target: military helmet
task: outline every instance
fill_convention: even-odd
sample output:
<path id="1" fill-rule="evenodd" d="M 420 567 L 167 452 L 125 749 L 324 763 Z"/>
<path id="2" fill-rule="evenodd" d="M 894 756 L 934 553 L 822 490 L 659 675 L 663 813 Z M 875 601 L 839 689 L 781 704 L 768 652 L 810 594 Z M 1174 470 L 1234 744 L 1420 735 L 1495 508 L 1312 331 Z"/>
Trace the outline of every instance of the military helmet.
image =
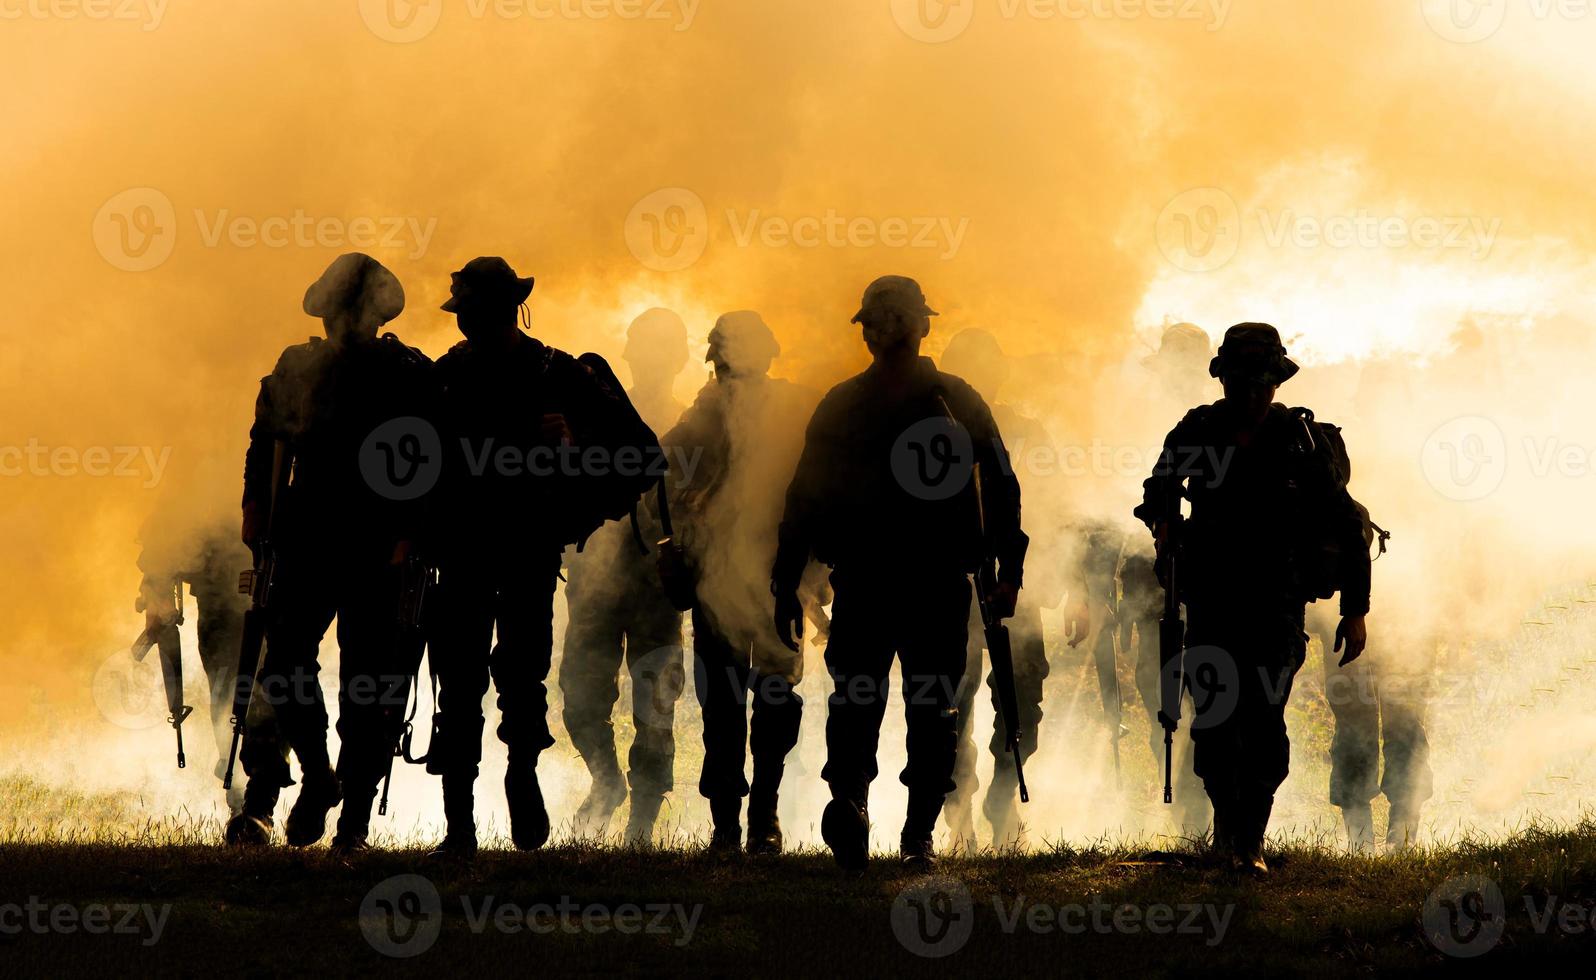
<path id="1" fill-rule="evenodd" d="M 1295 376 L 1301 368 L 1289 358 L 1278 331 L 1274 326 L 1263 323 L 1241 323 L 1228 329 L 1216 356 L 1210 361 L 1209 372 L 1212 377 L 1221 378 L 1227 374 L 1238 374 L 1255 378 L 1276 386 Z"/>
<path id="2" fill-rule="evenodd" d="M 1007 380 L 1011 370 L 1010 361 L 991 332 L 978 328 L 966 328 L 952 337 L 940 360 L 940 369 L 975 384 L 978 389 L 983 387 L 976 379 L 987 381 L 995 387 Z"/>
<path id="3" fill-rule="evenodd" d="M 937 316 L 938 312 L 929 307 L 920 285 L 912 278 L 900 276 L 884 276 L 877 279 L 868 286 L 863 296 L 860 308 L 851 321 L 859 324 L 868 313 L 891 310 L 914 316 Z"/>
<path id="4" fill-rule="evenodd" d="M 671 364 L 678 373 L 685 365 L 689 356 L 687 327 L 681 317 L 673 311 L 662 308 L 651 308 L 639 315 L 628 327 L 622 358 L 629 361 L 643 356 L 662 364 Z"/>
<path id="5" fill-rule="evenodd" d="M 307 315 L 320 318 L 332 317 L 345 313 L 357 313 L 362 320 L 370 319 L 381 325 L 395 319 L 404 310 L 405 300 L 403 288 L 394 274 L 371 256 L 361 253 L 347 253 L 336 258 L 305 292 L 302 307 Z"/>
<path id="6" fill-rule="evenodd" d="M 773 359 L 780 355 L 781 348 L 773 332 L 758 312 L 745 310 L 726 313 L 718 318 L 708 337 L 709 349 L 705 360 L 712 360 L 717 353 L 737 373 L 764 373 Z"/>

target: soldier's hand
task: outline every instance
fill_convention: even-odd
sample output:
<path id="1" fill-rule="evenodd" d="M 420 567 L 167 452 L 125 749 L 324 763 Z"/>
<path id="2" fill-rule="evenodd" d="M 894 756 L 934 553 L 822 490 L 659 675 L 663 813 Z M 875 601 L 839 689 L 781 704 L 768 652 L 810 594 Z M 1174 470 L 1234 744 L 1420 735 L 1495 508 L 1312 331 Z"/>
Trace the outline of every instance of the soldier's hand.
<path id="1" fill-rule="evenodd" d="M 1365 617 L 1360 615 L 1343 617 L 1337 627 L 1333 652 L 1341 652 L 1345 646 L 1345 651 L 1339 662 L 1340 666 L 1344 667 L 1356 660 L 1365 650 L 1367 639 Z"/>
<path id="2" fill-rule="evenodd" d="M 774 623 L 778 637 L 784 645 L 794 652 L 798 652 L 803 635 L 804 612 L 796 591 L 777 592 L 775 599 Z"/>
<path id="3" fill-rule="evenodd" d="M 254 500 L 243 504 L 241 538 L 244 544 L 252 549 L 256 546 L 260 536 L 260 518 L 259 509 Z"/>
<path id="4" fill-rule="evenodd" d="M 144 613 L 145 619 L 145 626 L 146 632 L 152 636 L 164 629 L 167 624 L 160 610 L 153 608 L 147 608 Z"/>
<path id="5" fill-rule="evenodd" d="M 1083 642 L 1090 632 L 1091 616 L 1091 610 L 1090 605 L 1085 595 L 1081 595 L 1078 599 L 1071 603 L 1065 617 L 1065 625 L 1067 634 L 1070 638 L 1067 643 L 1069 647 L 1074 648 Z"/>
<path id="6" fill-rule="evenodd" d="M 1019 589 L 1011 583 L 999 581 L 995 586 L 991 593 L 986 597 L 987 603 L 998 620 L 1010 619 L 1015 614 Z"/>
<path id="7" fill-rule="evenodd" d="M 546 414 L 541 417 L 540 427 L 541 435 L 547 443 L 555 445 L 574 445 L 574 436 L 565 417 L 561 414 Z"/>

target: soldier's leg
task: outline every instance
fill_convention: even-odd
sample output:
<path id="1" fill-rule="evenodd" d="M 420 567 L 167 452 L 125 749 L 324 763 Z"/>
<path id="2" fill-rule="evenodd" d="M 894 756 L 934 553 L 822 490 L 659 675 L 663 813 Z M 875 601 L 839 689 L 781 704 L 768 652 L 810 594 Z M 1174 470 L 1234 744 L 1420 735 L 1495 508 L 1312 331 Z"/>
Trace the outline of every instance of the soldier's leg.
<path id="1" fill-rule="evenodd" d="M 929 857 L 930 839 L 935 820 L 954 784 L 952 777 L 955 760 L 958 717 L 955 695 L 966 668 L 970 595 L 970 581 L 959 575 L 919 583 L 912 593 L 917 601 L 900 603 L 899 610 L 915 609 L 898 627 L 904 639 L 900 649 L 907 728 L 907 764 L 900 777 L 910 792 L 901 845 L 905 858 Z"/>
<path id="2" fill-rule="evenodd" d="M 447 829 L 443 852 L 468 856 L 475 851 L 474 788 L 481 758 L 484 726 L 483 700 L 489 685 L 489 662 L 493 636 L 494 586 L 489 582 L 467 571 L 444 568 L 431 599 L 432 609 L 429 631 L 431 666 L 438 684 L 432 740 L 428 752 L 428 773 L 441 776 Z"/>
<path id="3" fill-rule="evenodd" d="M 553 603 L 561 558 L 557 553 L 503 570 L 495 617 L 498 627 L 498 642 L 492 653 L 491 670 L 502 716 L 497 735 L 507 746 L 508 760 L 505 784 L 511 819 L 513 842 L 519 850 L 537 849 L 547 842 L 550 830 L 549 819 L 536 772 L 538 756 L 555 743 L 548 726 L 546 681 L 552 658 Z"/>
<path id="4" fill-rule="evenodd" d="M 638 595 L 628 627 L 625 656 L 632 683 L 632 712 L 635 734 L 628 756 L 628 780 L 632 793 L 635 816 L 648 809 L 657 814 L 661 799 L 674 788 L 674 727 L 676 704 L 686 686 L 681 616 L 655 589 L 652 594 Z M 653 818 L 647 820 L 651 832 Z"/>
<path id="5" fill-rule="evenodd" d="M 748 848 L 751 853 L 773 853 L 781 851 L 783 840 L 777 813 L 780 789 L 788 756 L 797 745 L 802 724 L 803 702 L 795 687 L 802 679 L 802 657 L 771 641 L 755 651 L 749 686 L 752 704 L 750 728 L 750 751 L 753 758 L 753 777 L 750 787 L 748 827 Z"/>
<path id="6" fill-rule="evenodd" d="M 741 847 L 741 801 L 749 792 L 745 771 L 748 746 L 747 702 L 750 670 L 750 652 L 734 646 L 719 630 L 711 614 L 700 605 L 693 610 L 693 642 L 695 662 L 695 695 L 702 711 L 704 756 L 698 791 L 709 801 L 714 825 L 712 845 L 725 848 Z"/>
<path id="7" fill-rule="evenodd" d="M 830 580 L 834 591 L 832 627 L 823 658 L 833 683 L 825 725 L 827 758 L 821 774 L 833 796 L 822 817 L 821 835 L 840 866 L 852 870 L 862 869 L 868 861 L 868 788 L 878 774 L 877 749 L 889 691 L 889 674 L 895 650 L 894 631 L 896 617 L 918 614 L 900 606 L 881 582 L 856 580 L 836 572 Z"/>
<path id="8" fill-rule="evenodd" d="M 1262 862 L 1262 847 L 1277 790 L 1289 772 L 1290 745 L 1284 714 L 1295 676 L 1302 664 L 1305 651 L 1299 612 L 1293 624 L 1288 618 L 1262 624 L 1264 633 L 1244 639 L 1237 657 L 1240 673 L 1239 697 L 1236 709 L 1238 741 L 1235 774 L 1235 818 L 1233 825 L 1237 852 L 1244 865 L 1255 870 L 1268 870 Z"/>
<path id="9" fill-rule="evenodd" d="M 969 623 L 965 672 L 958 686 L 956 704 L 958 714 L 954 776 L 955 787 L 944 803 L 943 815 L 956 846 L 972 849 L 977 845 L 973 812 L 973 798 L 979 787 L 979 752 L 974 737 L 974 707 L 984 670 L 985 644 L 978 610 L 972 608 Z"/>
<path id="10" fill-rule="evenodd" d="M 196 598 L 197 615 L 196 630 L 199 657 L 206 680 L 208 695 L 208 715 L 218 752 L 215 770 L 218 779 L 223 778 L 231 748 L 231 717 L 234 689 L 243 630 L 243 611 L 236 602 L 206 598 Z M 241 786 L 234 786 L 241 799 Z M 230 799 L 236 809 L 238 801 Z"/>
<path id="11" fill-rule="evenodd" d="M 578 832 L 604 832 L 613 813 L 625 799 L 625 784 L 617 757 L 612 716 L 619 693 L 618 674 L 625 649 L 622 609 L 608 593 L 592 591 L 599 583 L 582 582 L 579 588 L 574 583 L 567 586 L 568 618 L 559 681 L 563 697 L 563 718 L 572 743 L 586 764 L 593 783 L 577 814 Z"/>
<path id="12" fill-rule="evenodd" d="M 1380 716 L 1369 659 L 1365 658 L 1341 668 L 1331 636 L 1320 634 L 1324 663 L 1324 692 L 1334 723 L 1330 752 L 1329 801 L 1342 811 L 1350 850 L 1361 851 L 1373 848 L 1374 834 L 1370 803 L 1378 791 Z"/>
<path id="13" fill-rule="evenodd" d="M 1022 594 L 1022 603 L 1010 626 L 1011 632 L 1020 733 L 1019 752 L 1021 761 L 1028 761 L 1037 751 L 1043 714 L 1043 690 L 1050 670 L 1040 609 L 1025 602 Z M 1018 776 L 1013 755 L 1007 750 L 1007 732 L 997 708 L 997 691 L 991 691 L 995 722 L 989 747 L 993 762 L 993 776 L 983 803 L 983 813 L 992 825 L 994 845 L 1006 845 L 1016 842 L 1019 829 L 1018 796 Z"/>
<path id="14" fill-rule="evenodd" d="M 1385 844 L 1389 848 L 1403 850 L 1417 843 L 1421 807 L 1433 794 L 1433 775 L 1429 761 L 1430 752 L 1424 717 L 1428 694 L 1423 678 L 1409 674 L 1388 674 L 1380 677 L 1376 665 L 1377 677 L 1375 687 L 1379 702 L 1385 764 L 1380 788 L 1391 804 Z"/>
<path id="15" fill-rule="evenodd" d="M 341 743 L 337 771 L 344 798 L 333 846 L 344 848 L 363 848 L 368 836 L 373 804 L 393 758 L 416 664 L 401 643 L 398 621 L 399 576 L 396 569 L 385 565 L 352 570 L 344 600 L 339 606 L 337 632 L 340 651 L 340 679 L 338 731 Z"/>

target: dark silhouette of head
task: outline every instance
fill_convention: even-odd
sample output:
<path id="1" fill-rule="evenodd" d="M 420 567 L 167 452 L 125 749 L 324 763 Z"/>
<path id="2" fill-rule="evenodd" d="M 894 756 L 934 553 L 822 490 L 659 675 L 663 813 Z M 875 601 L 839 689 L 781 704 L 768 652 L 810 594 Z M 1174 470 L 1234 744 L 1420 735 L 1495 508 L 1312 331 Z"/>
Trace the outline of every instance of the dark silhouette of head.
<path id="1" fill-rule="evenodd" d="M 1299 366 L 1290 359 L 1275 327 L 1261 323 L 1241 323 L 1227 330 L 1224 340 L 1209 367 L 1209 374 L 1221 381 L 1227 399 L 1240 405 L 1255 406 L 1271 402 L 1278 386 L 1298 374 Z"/>
<path id="2" fill-rule="evenodd" d="M 781 349 L 773 333 L 759 313 L 752 311 L 737 311 L 722 315 L 717 321 L 708 338 L 709 347 L 706 360 L 714 365 L 716 377 L 722 380 L 765 376 Z"/>
<path id="3" fill-rule="evenodd" d="M 629 366 L 634 386 L 645 389 L 668 387 L 686 366 L 689 358 L 687 327 L 679 315 L 663 308 L 652 308 L 639 315 L 629 326 L 622 356 Z"/>
<path id="4" fill-rule="evenodd" d="M 519 277 L 506 260 L 500 257 L 479 257 L 466 264 L 462 269 L 451 274 L 451 297 L 441 308 L 456 315 L 459 329 L 468 341 L 503 338 L 518 329 L 518 313 L 534 288 L 534 278 Z"/>
<path id="5" fill-rule="evenodd" d="M 987 331 L 979 328 L 970 328 L 959 332 L 950 341 L 941 359 L 941 369 L 965 380 L 988 402 L 995 402 L 1011 371 L 1011 364 L 995 337 Z"/>
<path id="6" fill-rule="evenodd" d="M 307 290 L 302 305 L 305 314 L 321 318 L 329 340 L 337 344 L 365 342 L 375 338 L 380 328 L 402 312 L 405 304 L 404 292 L 397 278 L 378 261 L 362 253 L 349 253 L 336 258 Z"/>
<path id="7" fill-rule="evenodd" d="M 859 310 L 851 321 L 861 325 L 864 340 L 871 353 L 878 358 L 917 353 L 921 343 L 930 332 L 930 317 L 938 315 L 927 303 L 920 286 L 912 278 L 897 276 L 884 276 L 872 282 L 865 292 Z"/>

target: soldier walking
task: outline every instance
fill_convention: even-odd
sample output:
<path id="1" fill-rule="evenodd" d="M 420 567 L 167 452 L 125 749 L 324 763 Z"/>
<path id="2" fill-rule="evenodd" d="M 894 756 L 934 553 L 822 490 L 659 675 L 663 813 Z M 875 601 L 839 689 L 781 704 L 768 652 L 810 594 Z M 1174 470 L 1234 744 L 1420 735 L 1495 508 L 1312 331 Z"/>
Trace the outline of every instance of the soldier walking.
<path id="1" fill-rule="evenodd" d="M 577 832 L 603 835 L 615 811 L 631 796 L 624 839 L 630 843 L 650 840 L 665 796 L 674 788 L 674 719 L 676 702 L 683 688 L 682 614 L 665 598 L 652 560 L 636 547 L 627 521 L 606 523 L 568 563 L 566 591 L 568 618 L 559 676 L 565 726 L 593 781 L 575 816 Z M 670 389 L 688 361 L 687 330 L 678 314 L 653 308 L 637 318 L 629 328 L 623 356 L 631 371 L 633 386 L 627 394 L 652 430 L 661 432 L 673 425 L 684 409 Z M 624 776 L 619 765 L 612 716 L 620 693 L 618 679 L 623 663 L 630 674 L 634 735 Z M 651 543 L 661 536 L 653 525 L 642 537 Z"/>
<path id="2" fill-rule="evenodd" d="M 784 844 L 777 809 L 786 758 L 798 741 L 804 702 L 794 689 L 803 677 L 803 654 L 786 646 L 771 625 L 764 573 L 776 544 L 783 503 L 781 489 L 791 477 L 801 447 L 790 421 L 812 412 L 819 395 L 768 373 L 781 348 L 758 312 L 740 311 L 720 316 L 710 334 L 707 358 L 715 373 L 681 421 L 662 441 L 676 459 L 692 460 L 693 470 L 673 480 L 672 509 L 694 592 L 693 621 L 696 695 L 703 713 L 705 753 L 699 788 L 710 804 L 713 821 L 712 847 L 726 852 L 740 849 L 742 799 L 748 798 L 747 851 L 752 854 L 777 854 Z M 801 600 L 811 616 L 822 602 L 817 576 L 801 575 Z M 751 784 L 744 772 L 750 750 L 754 759 Z"/>
<path id="3" fill-rule="evenodd" d="M 1192 721 L 1195 767 L 1213 804 L 1215 849 L 1241 870 L 1267 874 L 1262 846 L 1276 791 L 1288 773 L 1289 745 L 1284 714 L 1292 683 L 1305 655 L 1304 610 L 1306 602 L 1327 595 L 1322 583 L 1334 580 L 1342 599 L 1335 644 L 1345 665 L 1364 651 L 1369 594 L 1369 560 L 1355 503 L 1346 495 L 1344 466 L 1327 453 L 1340 436 L 1305 412 L 1274 403 L 1277 387 L 1298 373 L 1272 325 L 1249 323 L 1230 328 L 1209 370 L 1224 386 L 1224 398 L 1190 412 L 1166 437 L 1162 459 L 1144 486 L 1144 500 L 1134 513 L 1153 531 L 1161 562 L 1177 560 L 1187 618 L 1185 663 L 1198 711 Z M 1190 517 L 1174 527 L 1172 509 L 1183 498 L 1190 502 Z"/>
<path id="4" fill-rule="evenodd" d="M 244 470 L 243 539 L 252 549 L 260 545 L 271 497 L 274 447 L 281 442 L 293 460 L 292 477 L 272 541 L 277 553 L 274 610 L 257 698 L 265 697 L 301 767 L 301 789 L 288 817 L 284 835 L 291 846 L 308 846 L 323 838 L 327 813 L 343 801 L 333 846 L 344 853 L 366 848 L 371 807 L 392 751 L 394 727 L 403 710 L 413 665 L 399 662 L 398 608 L 401 570 L 422 528 L 421 502 L 393 494 L 370 475 L 372 436 L 391 421 L 427 417 L 432 410 L 432 362 L 380 328 L 401 313 L 405 298 L 397 277 L 371 257 L 353 252 L 336 259 L 304 296 L 304 313 L 321 318 L 327 335 L 287 349 L 261 387 Z M 244 808 L 229 829 L 229 837 L 243 842 L 267 834 L 284 774 L 266 758 L 253 768 L 248 760 Z M 319 677 L 319 644 L 335 617 L 338 621 L 340 750 L 336 774 L 330 763 L 326 739 L 328 718 Z"/>
<path id="5" fill-rule="evenodd" d="M 900 658 L 906 706 L 908 762 L 900 777 L 910 792 L 899 852 L 909 865 L 923 868 L 932 862 L 932 831 L 953 783 L 958 728 L 957 689 L 965 671 L 972 572 L 993 556 L 1000 563 L 990 602 L 1000 618 L 1012 617 L 1021 583 L 1027 539 L 1020 527 L 1020 496 L 997 425 L 981 396 L 963 380 L 940 371 L 918 352 L 935 314 L 912 279 L 888 276 L 871 283 L 855 316 L 874 361 L 867 370 L 830 390 L 807 426 L 805 448 L 788 493 L 772 585 L 778 634 L 796 651 L 804 614 L 798 591 L 804 570 L 812 557 L 832 567 L 833 622 L 825 659 L 835 687 L 828 706 L 826 779 L 832 795 L 822 819 L 822 836 L 843 868 L 863 869 L 869 856 L 868 790 L 877 773 L 876 751 L 894 657 Z M 984 483 L 979 499 L 972 475 L 977 464 Z"/>

